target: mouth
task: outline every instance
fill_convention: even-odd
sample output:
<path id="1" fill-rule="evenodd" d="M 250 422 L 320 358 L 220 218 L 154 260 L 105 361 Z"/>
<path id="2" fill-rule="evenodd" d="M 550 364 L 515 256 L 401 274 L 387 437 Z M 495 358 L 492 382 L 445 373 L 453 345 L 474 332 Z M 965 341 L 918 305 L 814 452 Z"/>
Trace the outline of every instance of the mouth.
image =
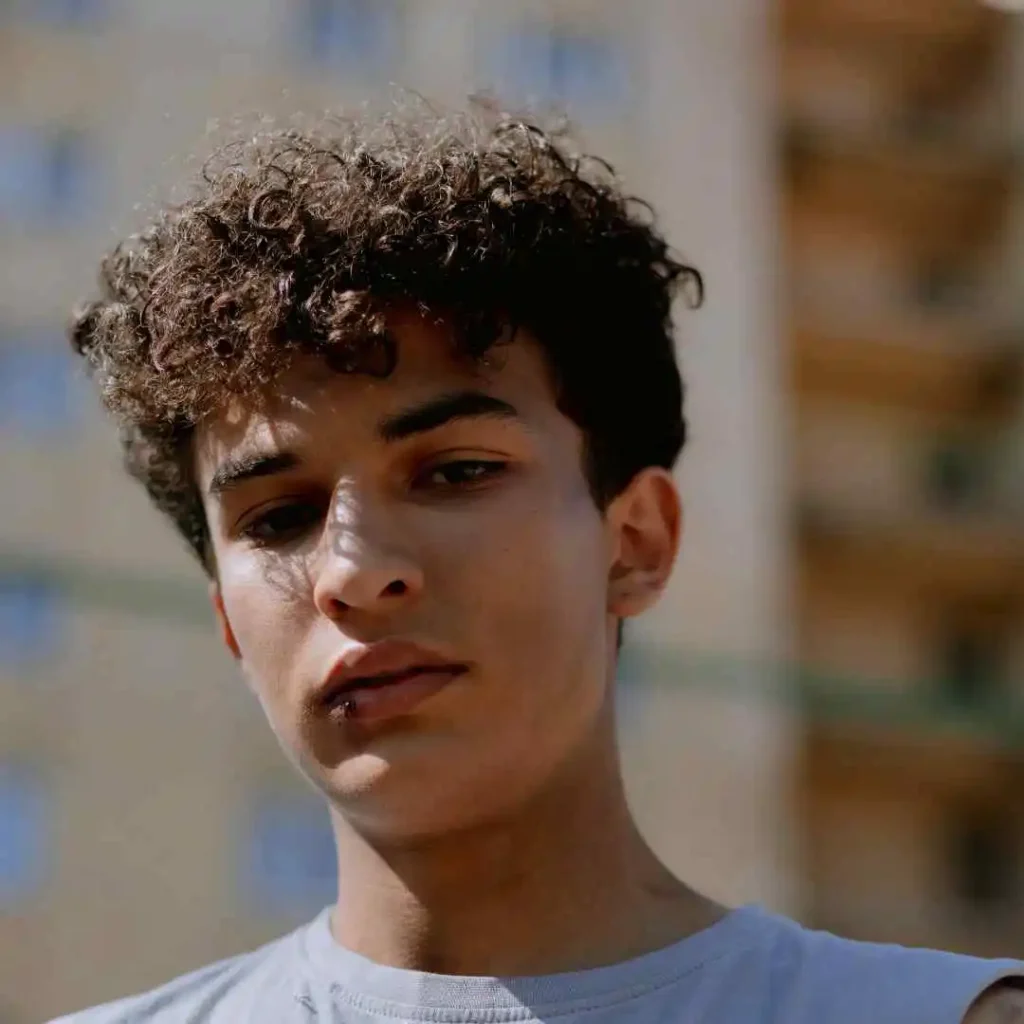
<path id="1" fill-rule="evenodd" d="M 450 661 L 416 644 L 395 640 L 384 641 L 343 657 L 328 674 L 315 699 L 319 711 L 335 718 L 369 721 L 408 714 L 424 701 L 467 672 L 469 665 Z"/>
<path id="2" fill-rule="evenodd" d="M 359 693 L 401 685 L 425 676 L 461 674 L 466 670 L 466 666 L 455 664 L 432 664 L 428 665 L 414 665 L 404 669 L 368 676 L 356 677 L 329 690 L 323 697 L 323 702 L 326 707 L 333 708 L 346 702 Z"/>

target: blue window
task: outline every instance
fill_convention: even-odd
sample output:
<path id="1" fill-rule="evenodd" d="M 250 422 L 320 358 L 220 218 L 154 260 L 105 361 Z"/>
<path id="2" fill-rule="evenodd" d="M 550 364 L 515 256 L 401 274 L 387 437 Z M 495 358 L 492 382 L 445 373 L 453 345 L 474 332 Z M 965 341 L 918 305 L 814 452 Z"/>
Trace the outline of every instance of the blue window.
<path id="1" fill-rule="evenodd" d="M 56 344 L 56 339 L 35 331 L 9 340 L 0 330 L 0 430 L 14 432 L 45 440 L 63 437 L 80 425 L 85 411 L 85 391 L 70 353 L 65 348 Z"/>
<path id="2" fill-rule="evenodd" d="M 300 41 L 303 53 L 323 65 L 364 76 L 389 72 L 397 63 L 400 53 L 401 25 L 401 11 L 397 0 L 300 0 Z"/>
<path id="3" fill-rule="evenodd" d="M 61 639 L 64 634 L 64 606 L 56 587 L 50 582 L 27 576 L 0 574 L 0 669 L 25 670 L 52 657 L 58 652 Z"/>
<path id="4" fill-rule="evenodd" d="M 63 221 L 86 212 L 91 195 L 90 165 L 85 138 L 81 132 L 69 129 L 53 129 L 44 127 L 8 126 L 0 128 L 0 223 L 36 224 L 40 221 Z"/>
<path id="5" fill-rule="evenodd" d="M 503 40 L 495 62 L 498 86 L 502 93 L 517 102 L 539 102 L 560 106 L 572 113 L 619 113 L 629 93 L 630 69 L 624 50 L 610 37 L 600 34 L 548 26 L 524 28 L 511 34 Z"/>
<path id="6" fill-rule="evenodd" d="M 15 0 L 15 10 L 23 19 L 43 23 L 74 27 L 88 26 L 103 20 L 107 12 L 108 0 L 19 0 Z"/>
<path id="7" fill-rule="evenodd" d="M 45 881 L 49 870 L 48 858 L 51 848 L 49 802 L 47 789 L 37 775 L 23 765 L 0 762 L 0 909 L 10 910 L 34 895 Z"/>
<path id="8" fill-rule="evenodd" d="M 242 875 L 246 901 L 261 911 L 287 918 L 301 918 L 317 912 L 336 898 L 337 867 L 336 848 L 327 810 L 323 802 L 312 795 L 275 793 L 265 795 L 255 804 L 244 844 Z"/>

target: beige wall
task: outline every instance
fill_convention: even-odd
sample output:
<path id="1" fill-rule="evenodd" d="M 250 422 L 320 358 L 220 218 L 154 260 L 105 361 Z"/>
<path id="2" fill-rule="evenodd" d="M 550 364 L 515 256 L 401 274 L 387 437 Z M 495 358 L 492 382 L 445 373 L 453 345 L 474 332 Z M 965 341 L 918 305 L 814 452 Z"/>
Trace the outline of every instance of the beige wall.
<path id="1" fill-rule="evenodd" d="M 707 303 L 699 313 L 679 312 L 682 363 L 687 382 L 691 440 L 679 476 L 686 506 L 685 542 L 673 584 L 662 605 L 636 626 L 636 640 L 672 650 L 728 653 L 736 658 L 728 688 L 694 669 L 665 669 L 640 704 L 635 747 L 626 742 L 627 765 L 636 765 L 635 788 L 642 819 L 677 868 L 727 901 L 758 899 L 789 910 L 798 905 L 787 790 L 792 732 L 785 701 L 773 699 L 774 688 L 784 684 L 771 667 L 789 652 L 786 598 L 788 590 L 784 513 L 787 467 L 783 450 L 786 410 L 782 400 L 776 269 L 775 183 L 772 168 L 773 123 L 772 60 L 767 4 L 704 0 L 686 5 L 659 3 L 660 20 L 650 22 L 650 93 L 652 123 L 647 143 L 647 177 L 672 239 L 707 277 Z"/>

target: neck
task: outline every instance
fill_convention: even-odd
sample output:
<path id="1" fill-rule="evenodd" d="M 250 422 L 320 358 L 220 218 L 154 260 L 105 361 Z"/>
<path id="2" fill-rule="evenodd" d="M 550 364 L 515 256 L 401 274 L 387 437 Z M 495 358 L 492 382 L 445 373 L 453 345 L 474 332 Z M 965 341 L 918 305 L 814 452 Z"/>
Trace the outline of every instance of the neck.
<path id="1" fill-rule="evenodd" d="M 710 925 L 723 911 L 673 877 L 642 839 L 627 806 L 614 739 L 611 721 L 561 776 L 527 805 L 501 820 L 413 844 L 385 845 L 368 840 L 336 816 L 340 867 L 338 905 L 333 916 L 332 931 L 339 944 L 380 964 L 444 974 L 503 976 L 550 974 L 611 964 L 660 948 Z"/>

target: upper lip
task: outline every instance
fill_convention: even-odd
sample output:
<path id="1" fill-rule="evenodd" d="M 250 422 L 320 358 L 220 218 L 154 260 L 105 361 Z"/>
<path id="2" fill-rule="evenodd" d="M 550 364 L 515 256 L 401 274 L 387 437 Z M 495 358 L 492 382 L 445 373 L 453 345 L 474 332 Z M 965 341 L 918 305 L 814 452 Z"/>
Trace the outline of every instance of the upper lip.
<path id="1" fill-rule="evenodd" d="M 415 642 L 402 640 L 386 640 L 367 646 L 355 648 L 345 653 L 333 666 L 314 695 L 314 700 L 321 705 L 331 703 L 348 690 L 379 676 L 401 674 L 419 669 L 464 670 L 467 666 Z"/>

